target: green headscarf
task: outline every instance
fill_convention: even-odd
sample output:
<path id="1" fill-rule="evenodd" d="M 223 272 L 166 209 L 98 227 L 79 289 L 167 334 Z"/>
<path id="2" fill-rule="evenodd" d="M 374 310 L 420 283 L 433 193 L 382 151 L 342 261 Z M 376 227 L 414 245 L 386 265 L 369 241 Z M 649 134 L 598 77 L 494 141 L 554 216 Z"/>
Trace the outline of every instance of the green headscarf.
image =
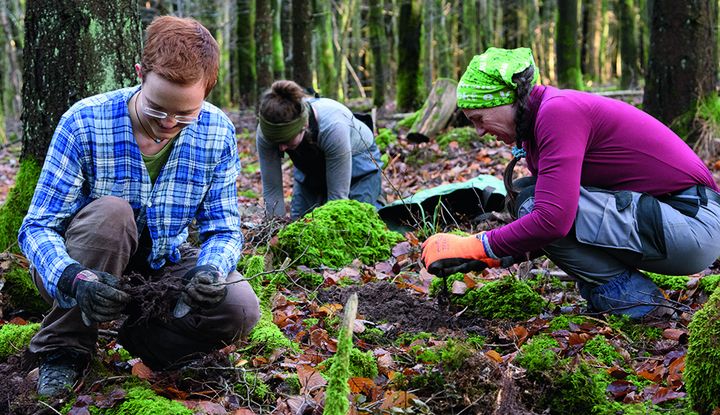
<path id="1" fill-rule="evenodd" d="M 513 103 L 516 98 L 516 92 L 517 86 L 512 80 L 513 75 L 521 72 L 530 66 L 536 67 L 530 48 L 504 49 L 491 47 L 482 54 L 474 56 L 460 80 L 457 89 L 457 99 L 458 107 L 467 109 L 488 108 Z M 533 84 L 537 83 L 538 77 L 537 69 L 535 69 L 533 77 Z"/>
<path id="2" fill-rule="evenodd" d="M 258 115 L 260 128 L 262 134 L 265 139 L 273 143 L 280 144 L 287 143 L 303 130 L 307 123 L 308 117 L 308 105 L 303 102 L 301 114 L 295 119 L 285 123 L 273 123 L 268 121 L 260 114 Z"/>

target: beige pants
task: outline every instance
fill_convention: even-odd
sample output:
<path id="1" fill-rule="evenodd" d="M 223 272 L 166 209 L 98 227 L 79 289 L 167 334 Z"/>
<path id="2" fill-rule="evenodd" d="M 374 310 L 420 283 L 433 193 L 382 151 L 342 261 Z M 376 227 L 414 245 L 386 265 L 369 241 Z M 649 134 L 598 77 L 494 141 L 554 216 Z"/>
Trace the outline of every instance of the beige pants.
<path id="1" fill-rule="evenodd" d="M 201 312 L 192 311 L 184 317 L 177 319 L 172 316 L 156 316 L 139 325 L 132 316 L 126 320 L 119 332 L 119 342 L 133 355 L 141 358 L 151 368 L 158 369 L 180 364 L 195 355 L 218 349 L 240 337 L 247 335 L 260 318 L 258 299 L 250 286 L 245 280 L 229 285 L 227 295 L 223 302 L 215 308 Z M 85 267 L 119 276 L 128 271 L 137 271 L 133 264 L 145 262 L 142 258 L 132 257 L 138 248 L 138 235 L 132 208 L 125 200 L 112 196 L 105 196 L 91 203 L 78 212 L 71 222 L 65 234 L 66 248 L 69 255 Z M 31 341 L 30 352 L 43 353 L 62 348 L 68 348 L 84 353 L 93 353 L 96 347 L 97 326 L 87 327 L 81 319 L 79 308 L 63 309 L 48 294 L 39 275 L 33 268 L 31 274 L 43 298 L 54 306 L 44 320 L 40 330 Z M 169 263 L 160 270 L 150 272 L 144 266 L 145 277 L 158 278 L 162 275 L 169 274 L 174 277 L 183 277 L 185 273 L 196 265 L 199 250 L 185 243 L 180 249 L 182 260 L 176 264 Z M 228 282 L 238 281 L 242 276 L 233 270 L 227 277 Z"/>

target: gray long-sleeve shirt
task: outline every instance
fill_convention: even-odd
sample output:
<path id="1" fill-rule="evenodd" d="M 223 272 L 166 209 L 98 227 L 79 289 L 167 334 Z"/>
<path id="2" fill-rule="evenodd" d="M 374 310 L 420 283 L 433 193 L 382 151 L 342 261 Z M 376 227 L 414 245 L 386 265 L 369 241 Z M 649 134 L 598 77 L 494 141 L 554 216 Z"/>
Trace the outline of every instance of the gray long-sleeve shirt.
<path id="1" fill-rule="evenodd" d="M 318 122 L 318 145 L 321 149 L 325 157 L 327 200 L 348 199 L 352 175 L 352 156 L 367 151 L 374 142 L 373 133 L 368 127 L 355 117 L 349 109 L 337 101 L 325 98 L 310 100 Z M 282 155 L 277 144 L 266 140 L 258 126 L 256 137 L 257 148 L 260 164 L 266 214 L 274 216 L 285 216 L 285 205 L 283 195 L 283 182 L 281 166 L 281 159 Z"/>

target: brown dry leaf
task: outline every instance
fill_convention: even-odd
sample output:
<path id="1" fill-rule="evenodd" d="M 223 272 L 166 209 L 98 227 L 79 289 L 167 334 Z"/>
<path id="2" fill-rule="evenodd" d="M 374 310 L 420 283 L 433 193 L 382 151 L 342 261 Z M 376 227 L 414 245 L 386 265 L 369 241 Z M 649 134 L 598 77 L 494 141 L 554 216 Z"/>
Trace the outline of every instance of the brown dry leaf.
<path id="1" fill-rule="evenodd" d="M 193 413 L 207 415 L 227 415 L 227 412 L 223 406 L 217 403 L 207 400 L 203 401 L 180 401 L 182 404 L 193 411 Z"/>
<path id="2" fill-rule="evenodd" d="M 463 280 L 467 287 L 467 289 L 474 289 L 477 284 L 475 280 L 471 278 L 468 274 L 464 274 L 463 279 Z"/>
<path id="3" fill-rule="evenodd" d="M 522 326 L 515 326 L 515 327 L 507 331 L 507 336 L 511 339 L 515 340 L 518 346 L 522 345 L 527 338 L 529 334 L 528 330 Z"/>
<path id="4" fill-rule="evenodd" d="M 317 309 L 318 314 L 323 314 L 329 317 L 331 317 L 341 310 L 343 309 L 343 305 L 335 303 L 333 304 L 325 304 L 321 306 Z"/>
<path id="5" fill-rule="evenodd" d="M 347 380 L 350 387 L 351 392 L 355 394 L 360 393 L 365 395 L 369 395 L 375 386 L 375 382 L 371 379 L 362 377 L 354 377 Z"/>
<path id="6" fill-rule="evenodd" d="M 141 379 L 145 380 L 149 380 L 155 377 L 154 372 L 147 366 L 142 362 L 137 362 L 132 366 L 131 373 Z"/>
<path id="7" fill-rule="evenodd" d="M 327 381 L 323 377 L 316 369 L 310 366 L 304 365 L 298 365 L 297 369 L 299 381 L 301 385 L 301 394 L 310 393 L 326 385 Z"/>
<path id="8" fill-rule="evenodd" d="M 237 409 L 230 415 L 256 415 L 256 413 L 252 410 L 248 408 L 239 408 L 241 409 Z"/>
<path id="9" fill-rule="evenodd" d="M 592 336 L 590 334 L 586 333 L 570 333 L 570 335 L 568 339 L 569 346 L 585 344 Z"/>
<path id="10" fill-rule="evenodd" d="M 409 243 L 413 246 L 416 246 L 420 244 L 419 240 L 416 235 L 412 232 L 408 232 L 404 235 L 408 243 Z"/>
<path id="11" fill-rule="evenodd" d="M 685 367 L 685 355 L 684 355 L 674 360 L 668 367 L 667 370 L 667 376 L 666 381 L 668 385 L 672 388 L 678 388 L 683 385 L 682 378 L 682 373 Z"/>
<path id="12" fill-rule="evenodd" d="M 681 344 L 687 343 L 688 338 L 688 334 L 687 330 L 674 328 L 668 328 L 663 331 L 662 336 L 664 338 L 673 340 L 677 341 Z"/>
<path id="13" fill-rule="evenodd" d="M 632 382 L 624 380 L 615 380 L 607 387 L 606 391 L 612 394 L 616 401 L 622 399 L 631 392 L 636 392 L 637 388 Z"/>
<path id="14" fill-rule="evenodd" d="M 392 408 L 406 408 L 412 405 L 412 400 L 417 398 L 416 395 L 409 392 L 401 391 L 386 391 L 383 398 L 383 402 L 380 408 L 382 410 L 389 410 Z"/>
<path id="15" fill-rule="evenodd" d="M 641 370 L 637 372 L 637 375 L 642 377 L 655 383 L 659 382 L 661 379 L 661 374 L 656 371 L 657 370 Z"/>
<path id="16" fill-rule="evenodd" d="M 389 353 L 385 353 L 377 356 L 377 364 L 379 372 L 382 374 L 388 375 L 394 368 L 395 364 L 391 354 Z"/>
<path id="17" fill-rule="evenodd" d="M 400 242 L 392 248 L 392 255 L 397 258 L 403 255 L 408 255 L 412 252 L 413 248 L 411 244 L 408 242 Z"/>
<path id="18" fill-rule="evenodd" d="M 502 363 L 503 362 L 503 358 L 502 357 L 497 351 L 493 350 L 488 350 L 490 351 L 485 352 L 485 355 L 492 360 L 493 360 L 498 363 Z"/>

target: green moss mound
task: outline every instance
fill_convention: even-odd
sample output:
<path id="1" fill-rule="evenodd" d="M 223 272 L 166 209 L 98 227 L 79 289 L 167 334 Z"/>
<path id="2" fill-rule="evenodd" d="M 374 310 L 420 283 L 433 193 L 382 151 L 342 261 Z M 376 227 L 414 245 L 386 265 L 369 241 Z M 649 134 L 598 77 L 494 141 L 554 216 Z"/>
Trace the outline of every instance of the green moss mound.
<path id="1" fill-rule="evenodd" d="M 439 146 L 444 149 L 452 142 L 457 142 L 458 145 L 463 148 L 470 148 L 474 142 L 479 142 L 481 139 L 473 127 L 461 127 L 459 128 L 453 128 L 438 136 L 436 140 Z"/>
<path id="2" fill-rule="evenodd" d="M 25 160 L 20 163 L 20 167 L 15 179 L 15 185 L 9 193 L 6 201 L 0 208 L 0 251 L 8 251 L 16 253 L 20 253 L 17 241 L 18 231 L 23 219 L 27 213 L 29 207 L 40 175 L 41 167 L 35 162 L 31 160 Z"/>
<path id="3" fill-rule="evenodd" d="M 155 415 L 159 414 L 172 415 L 193 415 L 192 411 L 180 403 L 157 395 L 152 390 L 142 386 L 138 386 L 128 389 L 126 398 L 123 403 L 116 407 L 108 409 L 102 409 L 94 407 L 90 407 L 90 413 L 94 414 L 115 415 Z"/>
<path id="4" fill-rule="evenodd" d="M 612 366 L 616 363 L 622 363 L 624 359 L 622 357 L 612 344 L 610 344 L 606 338 L 601 335 L 597 335 L 587 341 L 583 347 L 584 352 L 596 358 L 600 362 L 608 366 Z"/>
<path id="5" fill-rule="evenodd" d="M 546 301 L 526 283 L 511 276 L 499 280 L 490 282 L 482 286 L 468 290 L 461 296 L 451 296 L 451 301 L 462 306 L 466 306 L 484 317 L 494 319 L 508 319 L 519 320 L 526 319 L 541 313 L 545 307 Z M 454 281 L 463 279 L 463 273 L 456 273 L 446 278 L 449 293 Z M 436 277 L 431 284 L 430 291 L 431 295 L 436 294 L 442 285 L 442 279 Z"/>
<path id="6" fill-rule="evenodd" d="M 404 239 L 400 234 L 388 230 L 372 205 L 352 200 L 333 200 L 314 210 L 279 232 L 277 250 L 296 260 L 298 265 L 313 267 L 325 266 L 339 268 L 349 264 L 356 258 L 369 265 L 388 258 L 391 254 L 391 248 Z"/>
<path id="7" fill-rule="evenodd" d="M 670 290 L 674 290 L 679 291 L 687 288 L 687 284 L 690 278 L 686 276 L 672 276 L 660 274 L 649 272 L 644 272 L 657 286 L 663 289 Z"/>
<path id="8" fill-rule="evenodd" d="M 412 127 L 416 120 L 420 115 L 421 110 L 418 110 L 398 122 L 397 126 L 400 127 L 408 129 Z"/>
<path id="9" fill-rule="evenodd" d="M 29 345 L 31 339 L 40 328 L 40 324 L 36 323 L 23 325 L 9 324 L 10 323 L 0 326 L 0 359 L 5 359 L 25 348 Z"/>
<path id="10" fill-rule="evenodd" d="M 515 360 L 516 363 L 528 370 L 529 373 L 535 373 L 552 369 L 558 364 L 559 358 L 555 350 L 560 347 L 559 343 L 553 338 L 546 334 L 541 334 L 535 336 L 528 342 L 522 346 Z"/>
<path id="11" fill-rule="evenodd" d="M 256 402 L 269 403 L 275 399 L 270 388 L 256 373 L 248 371 L 242 371 L 242 380 L 234 386 L 234 390 L 241 396 Z"/>
<path id="12" fill-rule="evenodd" d="M 13 264 L 9 270 L 0 277 L 5 279 L 5 284 L 2 291 L 8 296 L 8 304 L 15 309 L 21 309 L 36 314 L 41 314 L 49 309 L 50 305 L 42 299 L 37 288 L 33 282 L 28 270 L 22 267 L 17 264 Z"/>
<path id="13" fill-rule="evenodd" d="M 683 376 L 688 395 L 694 408 L 702 414 L 709 414 L 716 408 L 720 407 L 720 366 L 720 349 L 718 345 L 720 341 L 720 290 L 715 290 L 703 308 L 695 313 L 689 327 L 689 340 L 685 371 Z"/>

